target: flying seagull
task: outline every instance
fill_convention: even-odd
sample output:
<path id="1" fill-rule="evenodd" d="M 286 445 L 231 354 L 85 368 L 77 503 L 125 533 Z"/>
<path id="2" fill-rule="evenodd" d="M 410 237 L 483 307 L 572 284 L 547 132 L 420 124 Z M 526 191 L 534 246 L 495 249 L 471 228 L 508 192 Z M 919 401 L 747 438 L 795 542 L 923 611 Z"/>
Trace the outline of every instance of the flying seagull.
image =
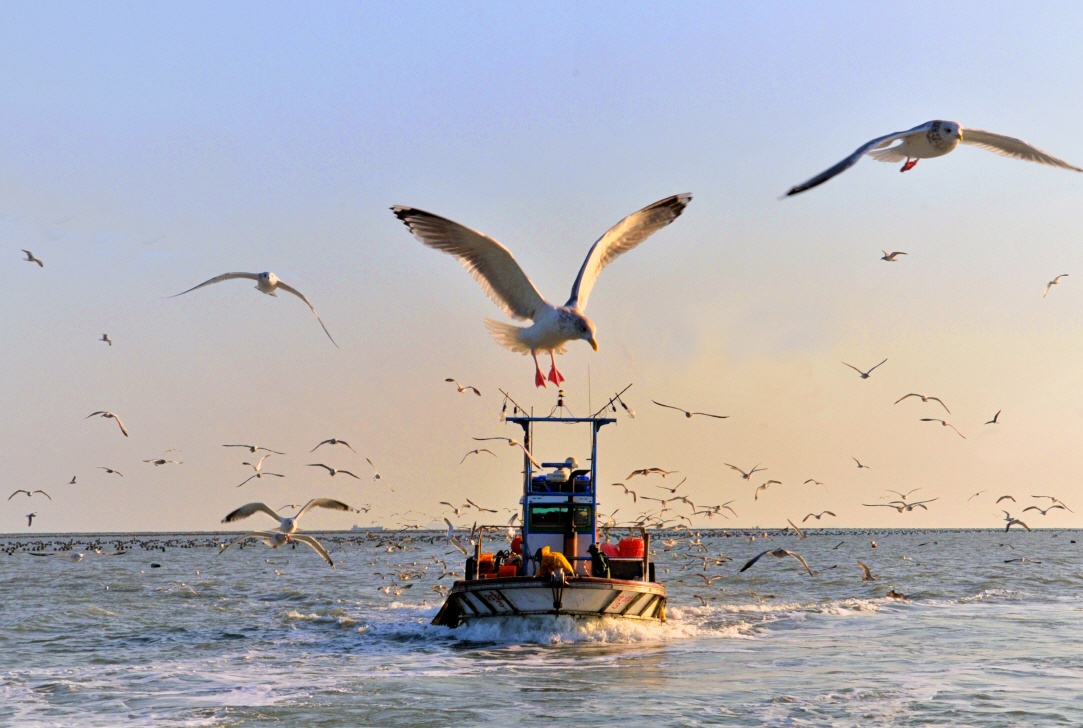
<path id="1" fill-rule="evenodd" d="M 464 386 L 460 385 L 456 379 L 452 378 L 446 378 L 444 382 L 449 382 L 455 385 L 459 393 L 463 393 L 467 391 L 473 391 L 476 395 L 480 397 L 481 395 L 480 391 L 475 387 L 470 385 Z"/>
<path id="2" fill-rule="evenodd" d="M 11 500 L 14 496 L 20 493 L 26 493 L 28 497 L 32 497 L 32 495 L 39 493 L 46 496 L 50 500 L 52 500 L 51 496 L 43 490 L 30 491 L 23 489 L 18 489 L 11 494 L 7 500 Z"/>
<path id="3" fill-rule="evenodd" d="M 101 341 L 106 343 L 110 346 L 114 345 L 113 344 L 112 340 L 109 338 L 108 334 L 103 334 L 100 340 Z"/>
<path id="4" fill-rule="evenodd" d="M 889 262 L 897 262 L 897 255 L 907 255 L 908 253 L 900 251 L 889 253 L 885 250 L 883 250 L 884 256 L 880 259 Z"/>
<path id="5" fill-rule="evenodd" d="M 383 477 L 379 472 L 377 468 L 371 459 L 366 457 L 367 463 L 372 467 L 373 471 L 373 481 L 382 481 L 387 484 L 385 479 Z M 394 491 L 394 490 L 388 483 L 389 490 Z"/>
<path id="6" fill-rule="evenodd" d="M 999 497 L 995 503 L 998 504 L 1002 501 L 1006 499 L 1013 501 L 1011 502 L 1016 502 L 1016 501 L 1013 496 L 1009 495 L 1006 495 Z"/>
<path id="7" fill-rule="evenodd" d="M 877 576 L 874 576 L 868 566 L 858 559 L 857 562 L 860 567 L 862 571 L 862 582 L 875 581 Z"/>
<path id="8" fill-rule="evenodd" d="M 361 479 L 357 475 L 347 470 L 337 469 L 321 463 L 314 464 L 309 464 L 306 466 L 315 467 L 320 467 L 325 469 L 328 471 L 329 475 L 333 477 L 338 474 L 343 474 L 348 475 L 357 479 Z"/>
<path id="9" fill-rule="evenodd" d="M 147 459 L 142 461 L 148 463 L 153 463 L 156 467 L 167 464 L 183 464 L 183 461 L 177 461 L 168 459 L 160 458 L 155 459 Z"/>
<path id="10" fill-rule="evenodd" d="M 993 419 L 983 424 L 999 424 L 998 422 L 999 414 L 1003 411 L 1001 410 L 997 410 L 999 411 L 995 414 Z"/>
<path id="11" fill-rule="evenodd" d="M 772 555 L 779 558 L 790 556 L 799 561 L 809 574 L 810 576 L 814 576 L 814 574 L 803 557 L 796 553 L 781 548 L 764 551 L 754 557 L 745 564 L 739 571 L 743 572 L 755 564 L 759 559 L 768 554 Z"/>
<path id="12" fill-rule="evenodd" d="M 495 457 L 497 457 L 495 453 L 490 450 L 486 448 L 478 448 L 470 451 L 466 453 L 460 462 L 460 466 L 470 455 L 479 455 L 484 452 L 489 454 Z"/>
<path id="13" fill-rule="evenodd" d="M 1047 286 L 1043 295 L 1043 299 L 1047 296 L 1050 289 L 1053 285 L 1059 284 L 1062 277 L 1066 277 L 1070 274 L 1060 274 L 1055 278 L 1047 283 Z"/>
<path id="14" fill-rule="evenodd" d="M 743 479 L 748 480 L 752 474 L 758 471 L 765 471 L 767 468 L 759 468 L 759 463 L 752 469 L 746 473 L 738 467 L 728 463 L 723 463 L 732 469 L 740 473 Z"/>
<path id="15" fill-rule="evenodd" d="M 952 425 L 941 419 L 933 418 L 921 418 L 921 421 L 935 422 L 939 422 L 943 426 L 947 427 L 951 427 L 961 438 L 966 439 L 966 437 Z"/>
<path id="16" fill-rule="evenodd" d="M 39 259 L 34 256 L 30 251 L 26 250 L 21 251 L 27 254 L 27 258 L 23 259 L 27 262 L 38 263 L 39 267 L 43 267 L 43 262 Z"/>
<path id="17" fill-rule="evenodd" d="M 28 527 L 31 527 L 33 519 L 37 516 L 36 512 L 28 514 L 27 513 L 28 523 Z"/>
<path id="18" fill-rule="evenodd" d="M 916 397 L 920 398 L 922 402 L 926 403 L 930 401 L 936 401 L 951 415 L 950 411 L 944 403 L 939 398 L 931 396 L 927 396 L 915 393 L 906 394 L 894 403 L 897 404 L 910 397 Z"/>
<path id="19" fill-rule="evenodd" d="M 222 447 L 241 447 L 246 448 L 253 454 L 260 450 L 264 450 L 270 453 L 282 455 L 286 453 L 272 450 L 268 448 L 254 445 L 236 444 L 229 444 Z"/>
<path id="20" fill-rule="evenodd" d="M 812 513 L 808 514 L 802 521 L 802 523 L 813 517 L 820 521 L 823 515 L 830 515 L 834 517 L 837 515 L 832 512 L 825 510 L 818 514 Z"/>
<path id="21" fill-rule="evenodd" d="M 555 365 L 555 355 L 565 353 L 565 343 L 581 338 L 597 350 L 596 325 L 583 314 L 597 278 L 601 271 L 617 257 L 639 245 L 652 234 L 673 222 L 683 211 L 692 198 L 686 193 L 666 198 L 626 217 L 597 240 L 590 249 L 573 285 L 569 299 L 564 306 L 555 306 L 544 299 L 516 261 L 509 250 L 493 239 L 445 218 L 412 207 L 396 206 L 390 208 L 419 241 L 433 249 L 453 255 L 478 282 L 489 297 L 509 316 L 517 321 L 532 320 L 532 326 L 520 327 L 487 319 L 486 326 L 497 342 L 513 352 L 533 355 L 535 366 L 535 383 L 537 387 L 546 387 L 546 380 L 537 361 L 537 352 L 549 352 L 552 364 L 547 380 L 559 386 L 564 378 Z"/>
<path id="22" fill-rule="evenodd" d="M 331 438 L 321 442 L 309 452 L 313 452 L 321 446 L 326 444 L 333 445 L 343 445 L 352 451 L 356 453 L 356 452 L 349 443 L 343 440 L 335 438 Z"/>
<path id="23" fill-rule="evenodd" d="M 626 480 L 638 475 L 647 476 L 654 473 L 661 474 L 664 480 L 670 474 L 678 473 L 680 471 L 667 471 L 663 469 L 655 467 L 635 470 L 626 477 Z"/>
<path id="24" fill-rule="evenodd" d="M 310 308 L 328 337 L 337 348 L 338 346 L 332 337 L 313 306 L 303 294 L 296 289 L 283 282 L 272 272 L 255 273 L 233 272 L 217 276 L 189 289 L 170 297 L 176 297 L 209 285 L 232 279 L 249 279 L 257 282 L 256 289 L 267 295 L 276 296 L 276 290 L 281 289 L 298 297 Z"/>
<path id="25" fill-rule="evenodd" d="M 887 361 L 886 357 L 884 360 L 867 371 L 863 371 L 845 362 L 841 362 L 846 366 L 847 366 L 856 371 L 860 374 L 861 379 L 868 379 L 873 371 Z"/>
<path id="26" fill-rule="evenodd" d="M 121 419 L 113 413 L 108 411 L 95 411 L 83 419 L 87 419 L 96 415 L 105 418 L 115 419 L 125 437 L 128 437 L 128 433 Z"/>
<path id="27" fill-rule="evenodd" d="M 121 477 L 123 477 L 123 474 L 116 470 L 106 467 L 102 466 L 98 466 L 97 469 L 101 469 L 105 470 L 109 474 L 116 474 Z"/>
<path id="28" fill-rule="evenodd" d="M 524 446 L 514 439 L 505 437 L 489 437 L 483 438 L 473 437 L 472 439 L 476 441 L 480 441 L 501 440 L 507 442 L 510 447 L 519 447 L 529 459 L 535 468 L 541 469 L 543 467 Z"/>
<path id="29" fill-rule="evenodd" d="M 684 413 L 686 418 L 691 418 L 695 415 L 698 415 L 721 419 L 728 418 L 729 416 L 718 415 L 702 412 L 692 412 L 684 410 L 681 408 L 665 404 L 652 400 L 651 401 L 659 406 L 676 410 Z"/>
<path id="30" fill-rule="evenodd" d="M 855 462 L 857 465 L 858 469 L 866 468 L 867 469 L 871 469 L 871 467 L 863 464 L 855 457 L 852 456 L 852 458 Z"/>
<path id="31" fill-rule="evenodd" d="M 754 500 L 758 500 L 758 496 L 759 492 L 766 490 L 771 484 L 781 484 L 781 481 L 775 480 L 770 480 L 757 487 L 754 493 Z"/>
<path id="32" fill-rule="evenodd" d="M 943 156 L 954 150 L 961 143 L 977 146 L 1000 155 L 1082 172 L 1080 168 L 1071 165 L 1019 139 L 977 129 L 966 128 L 953 121 L 933 120 L 906 131 L 894 133 L 876 138 L 859 147 L 854 153 L 829 169 L 788 191 L 785 196 L 791 196 L 818 186 L 853 166 L 866 154 L 882 162 L 906 161 L 900 171 L 905 172 L 914 167 L 919 159 Z M 895 146 L 888 146 L 895 142 L 901 142 Z"/>

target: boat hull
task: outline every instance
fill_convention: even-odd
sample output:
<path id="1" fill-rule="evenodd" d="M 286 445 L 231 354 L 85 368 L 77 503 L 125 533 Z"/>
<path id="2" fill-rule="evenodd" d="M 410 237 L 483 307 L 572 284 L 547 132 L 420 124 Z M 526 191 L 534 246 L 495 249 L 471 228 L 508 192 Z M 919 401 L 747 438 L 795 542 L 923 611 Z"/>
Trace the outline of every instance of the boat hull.
<path id="1" fill-rule="evenodd" d="M 666 587 L 656 583 L 583 577 L 564 582 L 558 579 L 523 577 L 508 577 L 455 582 L 444 604 L 432 623 L 453 628 L 472 620 L 489 618 L 545 615 L 584 618 L 613 618 L 665 622 Z"/>

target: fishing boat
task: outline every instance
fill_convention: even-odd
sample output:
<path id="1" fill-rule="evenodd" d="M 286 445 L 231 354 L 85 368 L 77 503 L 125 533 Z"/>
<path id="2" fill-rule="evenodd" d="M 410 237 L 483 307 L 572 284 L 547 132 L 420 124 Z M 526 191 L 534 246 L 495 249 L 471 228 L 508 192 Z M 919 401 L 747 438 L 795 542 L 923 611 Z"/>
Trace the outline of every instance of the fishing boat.
<path id="1" fill-rule="evenodd" d="M 477 529 L 474 553 L 466 558 L 465 579 L 455 582 L 432 624 L 454 628 L 474 620 L 551 615 L 586 619 L 609 618 L 665 622 L 666 588 L 655 580 L 654 564 L 650 558 L 650 538 L 645 529 L 639 529 L 640 538 L 627 538 L 614 543 L 598 543 L 597 493 L 598 435 L 602 427 L 617 421 L 607 417 L 516 416 L 506 418 L 523 429 L 524 470 L 521 532 L 512 540 L 510 549 L 493 553 L 484 551 L 485 532 L 505 531 L 508 526 L 488 526 Z M 534 428 L 538 425 L 587 426 L 591 430 L 589 467 L 580 468 L 575 456 L 552 462 L 538 462 L 534 456 Z M 608 574 L 592 573 L 607 560 Z M 603 560 L 594 555 L 597 550 L 607 555 Z"/>

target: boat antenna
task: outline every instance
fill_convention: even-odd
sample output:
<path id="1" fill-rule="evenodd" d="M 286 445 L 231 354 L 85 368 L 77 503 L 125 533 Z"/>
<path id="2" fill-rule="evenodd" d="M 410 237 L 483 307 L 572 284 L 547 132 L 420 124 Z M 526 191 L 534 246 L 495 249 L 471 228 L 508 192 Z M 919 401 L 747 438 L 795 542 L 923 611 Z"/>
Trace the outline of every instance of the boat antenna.
<path id="1" fill-rule="evenodd" d="M 563 415 L 563 410 L 568 410 L 568 414 L 574 418 L 574 415 L 565 403 L 565 394 L 563 389 L 558 390 L 557 403 L 551 410 L 548 417 L 553 417 L 554 413 L 560 410 L 560 414 Z"/>
<path id="2" fill-rule="evenodd" d="M 594 413 L 593 418 L 597 417 L 608 408 L 612 408 L 615 413 L 616 410 L 616 403 L 619 403 L 628 412 L 630 417 L 634 418 L 635 414 L 620 398 L 621 395 L 633 386 L 631 383 L 610 398 L 601 409 Z"/>
<path id="3" fill-rule="evenodd" d="M 508 393 L 503 390 L 498 388 L 498 390 L 504 397 L 499 421 L 504 422 L 507 408 L 509 401 L 513 407 L 513 416 L 517 416 L 521 411 L 524 415 L 527 414 L 526 409 L 517 403 Z"/>

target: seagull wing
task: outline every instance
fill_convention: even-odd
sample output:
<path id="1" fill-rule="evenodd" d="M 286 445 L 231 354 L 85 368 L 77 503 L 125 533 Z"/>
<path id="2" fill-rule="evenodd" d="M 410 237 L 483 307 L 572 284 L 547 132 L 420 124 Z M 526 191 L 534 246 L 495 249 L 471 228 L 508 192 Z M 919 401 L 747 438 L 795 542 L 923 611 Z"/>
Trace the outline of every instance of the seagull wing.
<path id="1" fill-rule="evenodd" d="M 282 519 L 279 515 L 265 504 L 261 502 L 254 502 L 242 506 L 227 515 L 221 522 L 228 523 L 244 519 L 257 512 L 263 512 L 269 515 L 281 523 Z"/>
<path id="2" fill-rule="evenodd" d="M 873 367 L 868 370 L 868 374 L 869 374 L 888 360 L 887 359 L 886 357 L 885 359 Z"/>
<path id="3" fill-rule="evenodd" d="M 129 436 L 124 424 L 121 419 L 117 416 L 113 414 L 113 419 L 115 419 L 123 434 L 127 437 Z"/>
<path id="4" fill-rule="evenodd" d="M 941 404 L 948 413 L 949 414 L 951 414 L 950 411 L 940 398 L 929 396 L 931 397 L 927 397 L 928 400 L 932 400 L 937 402 Z"/>
<path id="5" fill-rule="evenodd" d="M 894 403 L 897 404 L 909 397 L 921 397 L 922 395 L 914 393 L 910 393 L 902 397 Z"/>
<path id="6" fill-rule="evenodd" d="M 294 517 L 295 521 L 300 519 L 300 517 L 313 508 L 317 507 L 343 511 L 350 511 L 351 509 L 348 505 L 338 500 L 327 498 L 318 498 L 310 500 Z"/>
<path id="7" fill-rule="evenodd" d="M 748 561 L 738 572 L 743 572 L 751 567 L 760 559 L 765 555 L 771 552 L 771 550 L 766 550 L 757 555 Z"/>
<path id="8" fill-rule="evenodd" d="M 326 469 L 329 473 L 334 472 L 334 469 L 326 465 L 321 463 L 315 464 L 308 464 L 305 466 L 314 467 L 321 467 Z"/>
<path id="9" fill-rule="evenodd" d="M 310 536 L 298 534 L 294 534 L 292 537 L 294 541 L 299 541 L 308 545 L 314 549 L 332 568 L 335 568 L 334 563 L 326 549 L 314 538 Z"/>
<path id="10" fill-rule="evenodd" d="M 258 477 L 258 474 L 253 474 L 255 475 L 251 476 L 244 481 L 236 487 L 241 487 L 251 480 Z"/>
<path id="11" fill-rule="evenodd" d="M 799 561 L 809 574 L 811 576 L 815 576 L 815 575 L 808 565 L 804 558 L 800 555 L 794 552 L 786 551 L 786 555 L 792 556 Z"/>
<path id="12" fill-rule="evenodd" d="M 655 232 L 668 225 L 679 217 L 692 198 L 691 193 L 681 193 L 656 202 L 626 217 L 614 226 L 595 242 L 588 253 L 574 283 L 566 306 L 585 310 L 589 296 L 600 272 L 617 257 L 637 246 Z"/>
<path id="13" fill-rule="evenodd" d="M 316 310 L 304 295 L 296 289 L 283 282 L 279 281 L 277 288 L 291 293 L 299 298 L 306 303 L 321 325 L 321 326 L 330 340 L 338 347 L 337 342 L 334 341 L 322 320 Z"/>
<path id="14" fill-rule="evenodd" d="M 215 277 L 187 290 L 169 297 L 176 297 L 206 286 L 227 280 L 236 279 L 248 279 L 258 281 L 260 277 L 256 273 L 234 272 L 232 273 L 226 273 Z"/>
<path id="15" fill-rule="evenodd" d="M 673 406 L 660 403 L 654 400 L 650 400 L 655 404 L 662 407 L 667 408 L 674 409 L 681 412 L 686 412 L 681 408 Z"/>
<path id="16" fill-rule="evenodd" d="M 26 490 L 22 489 L 17 490 L 11 494 L 7 500 L 11 500 L 14 496 L 20 493 L 27 493 L 28 496 L 30 496 L 30 492 Z"/>
<path id="17" fill-rule="evenodd" d="M 415 208 L 394 206 L 392 210 L 420 242 L 434 249 L 454 256 L 480 285 L 488 296 L 509 316 L 518 320 L 534 319 L 548 305 L 513 257 L 510 251 L 495 240 L 452 221 Z"/>
<path id="18" fill-rule="evenodd" d="M 932 122 L 928 122 L 910 130 L 886 135 L 872 140 L 861 146 L 852 154 L 837 164 L 825 171 L 801 184 L 791 188 L 785 195 L 790 196 L 806 191 L 823 183 L 853 166 L 865 154 L 875 149 L 883 148 L 896 141 L 911 135 L 927 131 Z"/>
<path id="19" fill-rule="evenodd" d="M 234 546 L 250 538 L 274 538 L 282 536 L 281 532 L 271 531 L 254 531 L 240 537 L 221 549 L 217 555 L 220 556 L 220 555 Z"/>
<path id="20" fill-rule="evenodd" d="M 969 128 L 960 128 L 961 142 L 967 144 L 977 146 L 1002 156 L 1049 165 L 1065 169 L 1083 172 L 1081 168 L 1074 166 L 1047 153 L 1028 143 L 1019 139 L 982 130 Z"/>
<path id="21" fill-rule="evenodd" d="M 356 479 L 360 479 L 360 477 L 353 473 L 349 471 L 343 470 L 336 471 L 340 474 L 344 474 L 349 475 L 355 478 Z"/>

